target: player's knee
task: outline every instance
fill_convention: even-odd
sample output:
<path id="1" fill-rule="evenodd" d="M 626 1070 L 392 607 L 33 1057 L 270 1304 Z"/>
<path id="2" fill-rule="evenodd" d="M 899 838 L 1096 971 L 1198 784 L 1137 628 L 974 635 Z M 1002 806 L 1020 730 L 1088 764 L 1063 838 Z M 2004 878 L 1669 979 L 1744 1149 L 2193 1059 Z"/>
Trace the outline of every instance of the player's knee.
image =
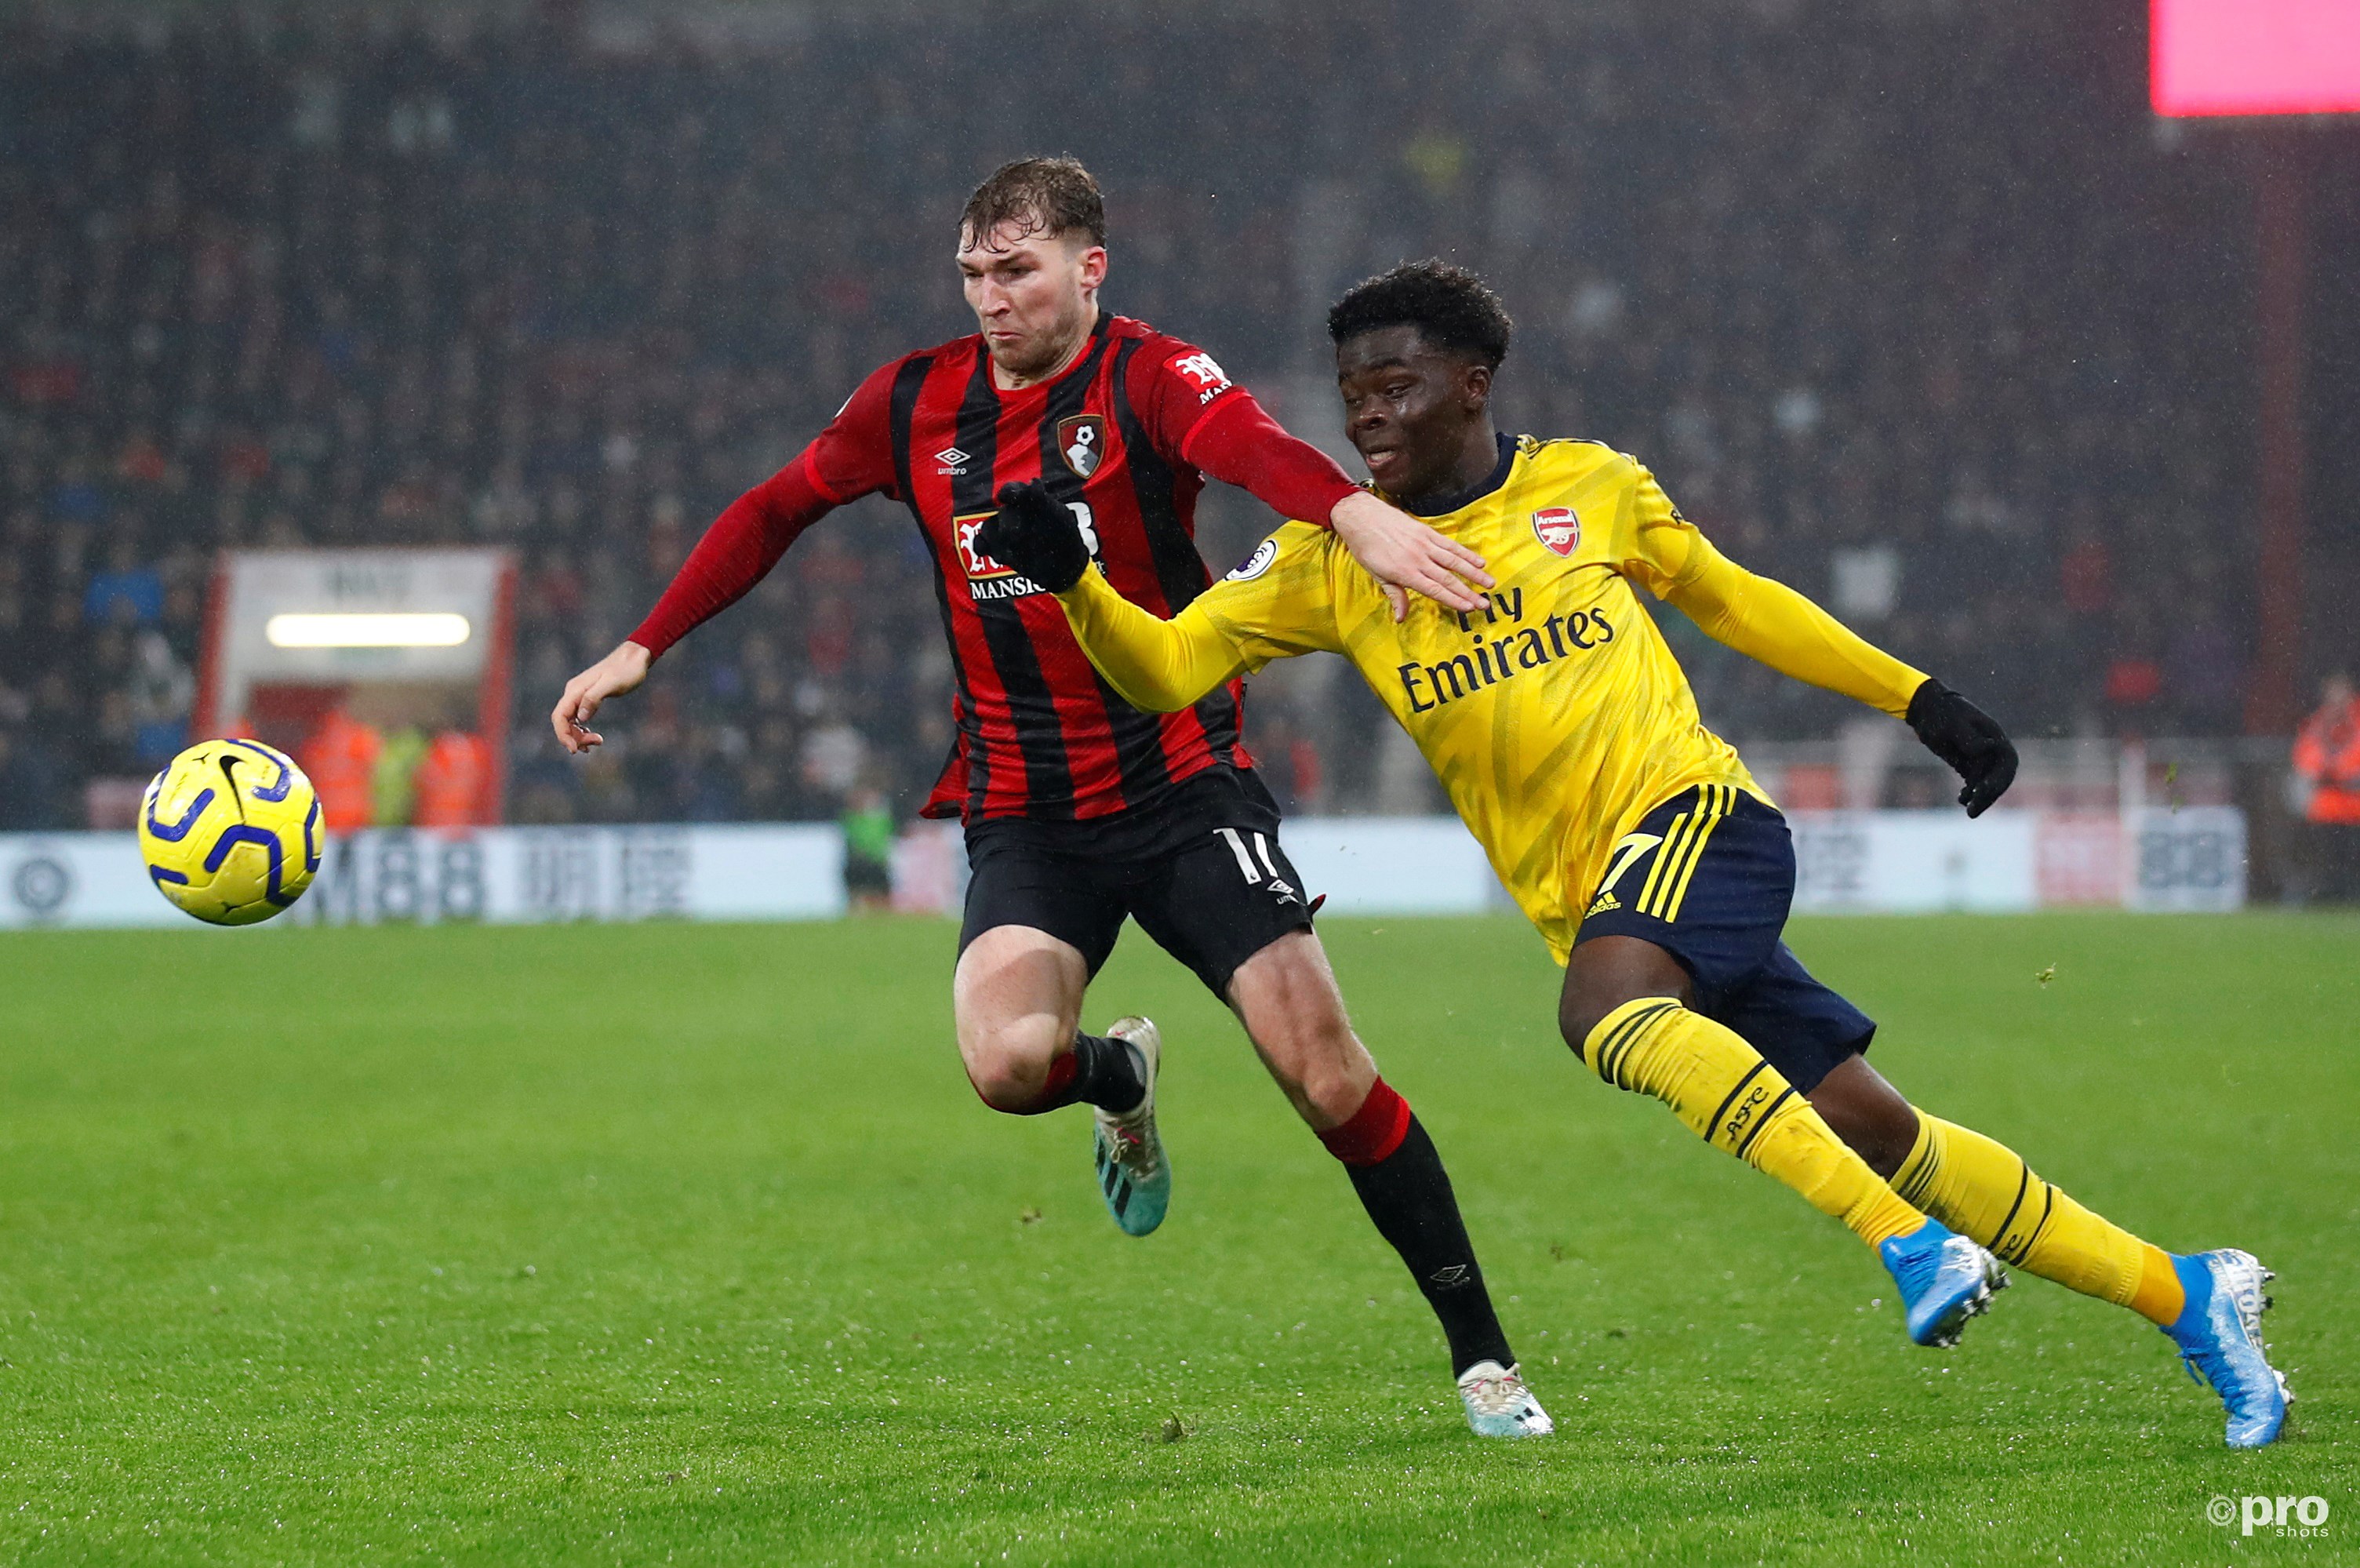
<path id="1" fill-rule="evenodd" d="M 1028 1070 L 1014 1062 L 996 1062 L 989 1064 L 969 1063 L 967 1072 L 972 1086 L 985 1104 L 995 1111 L 1014 1114 L 1023 1113 L 1040 1101 L 1046 1074 L 1037 1068 Z"/>
<path id="2" fill-rule="evenodd" d="M 1584 1057 L 1586 1042 L 1601 1022 L 1632 998 L 1601 988 L 1587 988 L 1579 991 L 1570 991 L 1560 999 L 1559 1023 L 1562 1037 L 1577 1057 Z"/>
<path id="3" fill-rule="evenodd" d="M 1374 1081 L 1372 1073 L 1353 1071 L 1346 1063 L 1328 1063 L 1304 1076 L 1300 1082 L 1290 1087 L 1290 1096 L 1314 1128 L 1334 1127 L 1350 1120 L 1361 1108 Z"/>
<path id="4" fill-rule="evenodd" d="M 1036 1105 L 1042 1097 L 1053 1053 L 1043 1042 L 1006 1033 L 962 1041 L 962 1058 L 971 1084 L 987 1107 L 1008 1113 L 1022 1113 Z"/>
<path id="5" fill-rule="evenodd" d="M 1642 998 L 1672 998 L 1686 1001 L 1691 993 L 1687 974 L 1671 953 L 1652 942 L 1630 937 L 1609 936 L 1579 944 L 1569 957 L 1565 985 L 1560 993 L 1559 1022 L 1562 1036 L 1579 1058 L 1600 1024 L 1620 1008 Z"/>
<path id="6" fill-rule="evenodd" d="M 1315 1126 L 1335 1125 L 1357 1113 L 1375 1078 L 1375 1066 L 1340 1010 L 1306 1009 L 1258 1043 L 1271 1071 L 1293 1104 Z"/>

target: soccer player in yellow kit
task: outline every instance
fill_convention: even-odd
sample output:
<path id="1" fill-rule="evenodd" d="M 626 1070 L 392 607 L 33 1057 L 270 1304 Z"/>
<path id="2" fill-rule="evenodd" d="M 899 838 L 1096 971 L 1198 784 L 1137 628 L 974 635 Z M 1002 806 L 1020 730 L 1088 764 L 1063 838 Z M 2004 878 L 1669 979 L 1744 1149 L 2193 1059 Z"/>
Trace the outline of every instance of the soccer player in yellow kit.
<path id="1" fill-rule="evenodd" d="M 1382 494 L 1483 555 L 1498 584 L 1471 613 L 1416 603 L 1403 615 L 1324 529 L 1290 522 L 1171 622 L 1124 601 L 1097 570 L 1069 518 L 1028 487 L 1008 487 L 979 545 L 1056 594 L 1084 649 L 1117 692 L 1142 708 L 1170 711 L 1273 659 L 1322 650 L 1345 654 L 1420 747 L 1503 882 L 1567 970 L 1559 1023 L 1568 1045 L 1608 1082 L 1662 1099 L 1704 1139 L 1786 1183 L 1874 1247 L 1899 1284 L 1913 1340 L 1949 1344 L 2005 1277 L 1988 1253 L 2155 1321 L 2223 1398 L 2233 1447 L 2273 1442 L 2289 1398 L 2258 1336 L 2267 1269 L 2239 1250 L 2174 1256 L 2085 1210 L 1993 1139 L 1917 1111 L 1863 1060 L 1875 1025 L 1805 970 L 1780 938 L 1792 897 L 1795 859 L 1784 819 L 1731 747 L 1702 726 L 1691 690 L 1635 590 L 1672 603 L 1719 641 L 1777 669 L 1901 718 L 1965 780 L 1961 803 L 1979 815 L 2013 780 L 2016 754 L 1997 724 L 1951 690 L 1863 641 L 1794 590 L 1737 567 L 1681 516 L 1641 464 L 1594 443 L 1497 435 L 1488 401 L 1511 327 L 1498 299 L 1471 272 L 1429 260 L 1364 281 L 1329 313 L 1349 432 Z"/>

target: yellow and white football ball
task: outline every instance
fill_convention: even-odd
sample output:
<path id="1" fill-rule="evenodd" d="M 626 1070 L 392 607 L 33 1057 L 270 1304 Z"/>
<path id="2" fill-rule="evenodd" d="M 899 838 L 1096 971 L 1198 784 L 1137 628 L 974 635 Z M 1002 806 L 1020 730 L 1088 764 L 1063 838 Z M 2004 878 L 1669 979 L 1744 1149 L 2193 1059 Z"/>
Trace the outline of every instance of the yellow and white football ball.
<path id="1" fill-rule="evenodd" d="M 287 755 L 254 740 L 229 739 L 204 741 L 181 752 L 148 785 L 143 800 L 137 834 L 148 873 L 165 897 L 187 914 L 209 923 L 236 927 L 266 921 L 295 902 L 318 871 L 324 840 L 317 795 L 311 782 Z"/>

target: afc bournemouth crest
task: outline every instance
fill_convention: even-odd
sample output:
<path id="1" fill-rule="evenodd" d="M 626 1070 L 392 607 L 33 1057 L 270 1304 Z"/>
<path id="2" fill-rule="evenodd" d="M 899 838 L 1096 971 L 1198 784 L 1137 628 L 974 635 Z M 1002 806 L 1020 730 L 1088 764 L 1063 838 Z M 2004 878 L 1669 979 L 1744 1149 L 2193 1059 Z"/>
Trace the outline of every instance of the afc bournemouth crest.
<path id="1" fill-rule="evenodd" d="M 1531 515 L 1532 525 L 1540 543 L 1560 557 L 1568 557 L 1578 549 L 1580 538 L 1580 528 L 1578 516 L 1572 508 L 1557 507 L 1535 510 Z"/>
<path id="2" fill-rule="evenodd" d="M 1066 416 L 1059 421 L 1056 433 L 1058 447 L 1067 466 L 1079 477 L 1088 479 L 1104 459 L 1107 430 L 1105 416 L 1095 414 Z"/>

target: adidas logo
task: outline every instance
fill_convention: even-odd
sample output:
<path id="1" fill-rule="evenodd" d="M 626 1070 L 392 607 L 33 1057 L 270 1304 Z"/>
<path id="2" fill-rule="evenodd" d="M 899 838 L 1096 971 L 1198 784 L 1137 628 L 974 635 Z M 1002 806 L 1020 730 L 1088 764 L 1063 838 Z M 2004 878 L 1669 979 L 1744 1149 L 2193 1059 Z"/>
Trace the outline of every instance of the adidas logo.
<path id="1" fill-rule="evenodd" d="M 1620 909 L 1622 905 L 1611 889 L 1601 894 L 1586 914 L 1591 916 Z"/>
<path id="2" fill-rule="evenodd" d="M 962 476 L 967 472 L 965 466 L 972 456 L 954 444 L 942 449 L 934 455 L 942 466 L 937 472 L 945 475 Z"/>

